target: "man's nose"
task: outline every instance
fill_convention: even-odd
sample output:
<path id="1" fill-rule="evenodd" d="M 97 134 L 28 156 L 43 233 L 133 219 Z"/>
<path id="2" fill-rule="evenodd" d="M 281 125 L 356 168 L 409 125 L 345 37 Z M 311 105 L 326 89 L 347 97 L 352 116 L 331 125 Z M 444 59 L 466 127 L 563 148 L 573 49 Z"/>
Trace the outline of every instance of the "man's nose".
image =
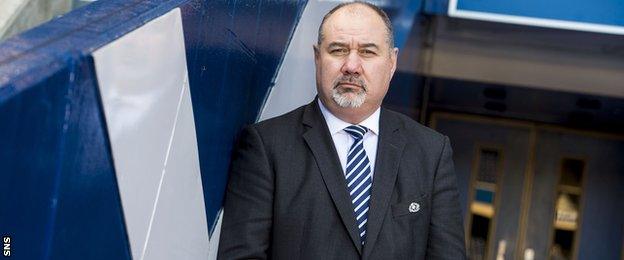
<path id="1" fill-rule="evenodd" d="M 345 58 L 344 63 L 340 71 L 344 74 L 361 74 L 362 70 L 362 61 L 360 56 L 358 55 L 357 51 L 351 51 L 347 57 Z"/>

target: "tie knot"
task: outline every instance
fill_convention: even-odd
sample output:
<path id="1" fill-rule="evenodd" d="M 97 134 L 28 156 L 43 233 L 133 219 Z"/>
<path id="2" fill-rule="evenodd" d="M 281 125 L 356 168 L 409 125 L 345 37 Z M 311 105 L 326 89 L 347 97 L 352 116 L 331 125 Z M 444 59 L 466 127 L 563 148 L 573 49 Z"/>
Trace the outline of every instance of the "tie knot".
<path id="1" fill-rule="evenodd" d="M 344 129 L 345 131 L 351 135 L 354 139 L 358 140 L 362 139 L 364 135 L 368 130 L 366 127 L 358 125 L 352 125 L 345 128 Z"/>

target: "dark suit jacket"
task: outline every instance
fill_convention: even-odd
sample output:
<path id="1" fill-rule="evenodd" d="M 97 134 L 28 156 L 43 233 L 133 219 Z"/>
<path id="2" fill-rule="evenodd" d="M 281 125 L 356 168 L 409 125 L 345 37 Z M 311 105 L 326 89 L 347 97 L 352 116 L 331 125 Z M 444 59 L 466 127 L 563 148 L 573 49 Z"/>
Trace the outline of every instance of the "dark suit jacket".
<path id="1" fill-rule="evenodd" d="M 398 113 L 382 108 L 380 116 L 380 130 L 368 221 L 366 246 L 361 246 L 353 212 L 340 162 L 326 123 L 316 101 L 283 115 L 244 128 L 233 157 L 226 196 L 218 255 L 219 259 L 446 259 L 465 259 L 464 235 L 452 158 L 452 153 L 448 138 L 429 129 Z M 410 212 L 409 205 L 415 201 L 421 208 L 416 212 Z"/>

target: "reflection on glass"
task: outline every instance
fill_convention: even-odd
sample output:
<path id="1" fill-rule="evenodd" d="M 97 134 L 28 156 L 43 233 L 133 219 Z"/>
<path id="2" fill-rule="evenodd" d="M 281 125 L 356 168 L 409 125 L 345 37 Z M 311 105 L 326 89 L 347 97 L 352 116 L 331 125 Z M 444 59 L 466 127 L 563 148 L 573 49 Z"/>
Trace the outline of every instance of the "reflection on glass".
<path id="1" fill-rule="evenodd" d="M 556 204 L 555 224 L 555 228 L 561 230 L 573 231 L 577 229 L 577 224 L 579 201 L 578 202 L 579 196 L 577 195 L 564 192 L 559 192 L 558 197 Z"/>
<path id="2" fill-rule="evenodd" d="M 471 217 L 469 229 L 469 255 L 470 259 L 485 259 L 487 256 L 489 240 L 489 235 L 493 218 L 495 214 L 494 202 L 498 178 L 499 153 L 497 150 L 489 149 L 481 149 L 479 155 L 476 176 L 473 188 L 473 197 L 470 206 L 470 211 Z"/>
<path id="3" fill-rule="evenodd" d="M 554 230 L 552 245 L 550 252 L 550 259 L 572 259 L 574 252 L 574 242 L 579 223 L 580 211 L 580 198 L 582 190 L 582 182 L 584 166 L 584 161 L 573 159 L 563 159 L 561 167 L 561 177 L 557 186 L 557 197 L 555 205 Z"/>

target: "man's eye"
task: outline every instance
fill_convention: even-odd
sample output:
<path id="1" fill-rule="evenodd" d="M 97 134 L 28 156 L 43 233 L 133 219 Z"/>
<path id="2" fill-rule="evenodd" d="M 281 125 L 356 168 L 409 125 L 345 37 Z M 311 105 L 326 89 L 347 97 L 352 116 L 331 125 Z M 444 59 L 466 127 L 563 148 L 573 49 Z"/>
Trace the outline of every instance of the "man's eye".
<path id="1" fill-rule="evenodd" d="M 347 53 L 347 50 L 345 49 L 334 49 L 330 50 L 330 53 L 333 54 L 342 54 Z"/>
<path id="2" fill-rule="evenodd" d="M 365 49 L 364 50 L 360 50 L 360 53 L 366 55 L 370 55 L 368 56 L 374 55 L 377 53 L 371 50 Z"/>

